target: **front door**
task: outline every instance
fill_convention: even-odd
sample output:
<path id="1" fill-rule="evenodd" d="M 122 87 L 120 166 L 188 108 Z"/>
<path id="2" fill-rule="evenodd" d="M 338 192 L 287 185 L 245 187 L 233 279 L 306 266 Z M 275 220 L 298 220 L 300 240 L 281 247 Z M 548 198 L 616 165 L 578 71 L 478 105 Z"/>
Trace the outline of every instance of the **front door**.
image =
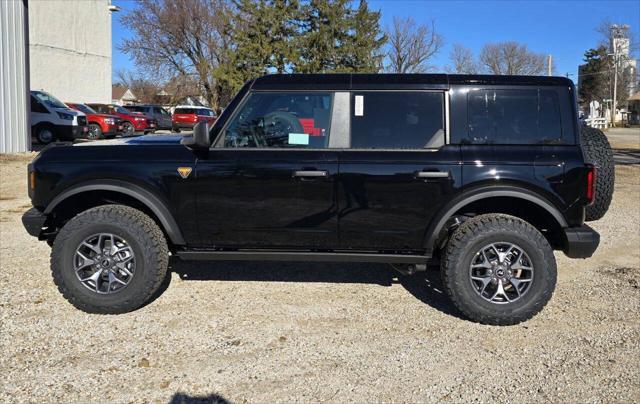
<path id="1" fill-rule="evenodd" d="M 340 171 L 338 188 L 340 239 L 340 248 L 349 249 L 422 250 L 427 226 L 431 219 L 446 202 L 450 200 L 461 185 L 460 146 L 446 145 L 444 92 L 392 92 L 356 92 L 352 93 L 351 124 L 351 148 L 339 153 Z"/>
<path id="2" fill-rule="evenodd" d="M 332 93 L 311 93 L 253 92 L 222 132 L 223 139 L 197 162 L 199 229 L 203 245 L 210 247 L 275 248 L 289 248 L 312 249 L 336 248 L 338 244 L 336 185 L 338 170 L 337 152 L 327 149 L 329 133 L 329 114 L 331 107 Z"/>

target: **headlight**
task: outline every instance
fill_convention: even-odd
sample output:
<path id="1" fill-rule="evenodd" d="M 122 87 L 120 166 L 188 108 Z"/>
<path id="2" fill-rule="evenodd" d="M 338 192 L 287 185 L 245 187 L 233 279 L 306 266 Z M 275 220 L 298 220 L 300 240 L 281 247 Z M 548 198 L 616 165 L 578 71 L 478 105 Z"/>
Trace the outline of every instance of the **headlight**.
<path id="1" fill-rule="evenodd" d="M 112 118 L 105 118 L 104 121 L 105 124 L 111 125 L 115 124 L 115 120 Z"/>
<path id="2" fill-rule="evenodd" d="M 57 113 L 60 119 L 67 120 L 73 120 L 74 116 L 75 115 L 67 114 L 69 113 L 59 112 L 57 110 Z"/>

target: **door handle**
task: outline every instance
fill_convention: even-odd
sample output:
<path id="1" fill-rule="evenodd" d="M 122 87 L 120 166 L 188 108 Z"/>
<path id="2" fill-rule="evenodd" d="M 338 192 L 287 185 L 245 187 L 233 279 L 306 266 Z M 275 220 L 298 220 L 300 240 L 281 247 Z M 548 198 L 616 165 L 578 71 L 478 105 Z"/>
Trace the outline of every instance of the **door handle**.
<path id="1" fill-rule="evenodd" d="M 302 170 L 300 171 L 294 171 L 293 173 L 293 177 L 328 177 L 328 171 L 322 170 Z"/>
<path id="2" fill-rule="evenodd" d="M 450 176 L 449 172 L 431 171 L 421 171 L 416 173 L 416 177 L 419 178 L 447 178 Z"/>

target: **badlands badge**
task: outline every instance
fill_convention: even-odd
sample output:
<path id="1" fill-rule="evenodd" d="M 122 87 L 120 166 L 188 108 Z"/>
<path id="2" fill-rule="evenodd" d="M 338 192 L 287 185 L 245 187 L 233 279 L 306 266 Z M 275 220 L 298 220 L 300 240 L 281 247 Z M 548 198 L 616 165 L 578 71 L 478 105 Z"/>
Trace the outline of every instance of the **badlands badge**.
<path id="1" fill-rule="evenodd" d="M 184 179 L 185 179 L 189 176 L 192 171 L 192 168 L 190 167 L 178 167 L 177 170 L 180 176 Z"/>

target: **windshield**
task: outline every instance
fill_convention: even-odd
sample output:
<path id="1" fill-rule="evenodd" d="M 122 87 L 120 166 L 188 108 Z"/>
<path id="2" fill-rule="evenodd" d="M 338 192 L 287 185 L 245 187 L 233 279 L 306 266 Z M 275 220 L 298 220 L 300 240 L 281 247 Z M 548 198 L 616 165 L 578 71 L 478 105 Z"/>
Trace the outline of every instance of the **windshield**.
<path id="1" fill-rule="evenodd" d="M 88 106 L 84 104 L 74 104 L 75 108 L 76 109 L 86 114 L 96 114 L 97 112 Z"/>
<path id="2" fill-rule="evenodd" d="M 116 106 L 115 108 L 116 112 L 123 114 L 132 114 L 130 113 L 132 112 L 125 108 L 120 106 Z"/>
<path id="3" fill-rule="evenodd" d="M 67 109 L 68 107 L 63 103 L 51 95 L 47 93 L 38 91 L 34 91 L 33 93 L 36 98 L 42 103 L 50 107 L 55 108 L 63 108 Z"/>

